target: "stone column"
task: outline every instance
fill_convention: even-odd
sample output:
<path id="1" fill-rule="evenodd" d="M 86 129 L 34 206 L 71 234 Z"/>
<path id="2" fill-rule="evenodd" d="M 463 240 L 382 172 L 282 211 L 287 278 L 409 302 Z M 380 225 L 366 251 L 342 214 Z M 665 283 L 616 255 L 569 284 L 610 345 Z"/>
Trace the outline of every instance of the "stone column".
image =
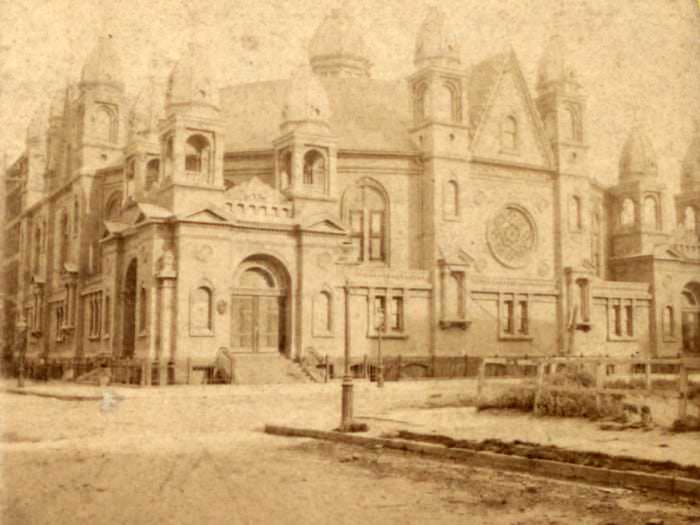
<path id="1" fill-rule="evenodd" d="M 175 290 L 177 274 L 175 270 L 175 260 L 172 251 L 166 251 L 163 256 L 161 270 L 157 276 L 160 292 L 160 345 L 158 353 L 159 369 L 159 385 L 163 385 L 166 381 L 163 372 L 163 364 L 175 359 L 175 351 L 173 343 L 173 331 L 175 319 Z"/>

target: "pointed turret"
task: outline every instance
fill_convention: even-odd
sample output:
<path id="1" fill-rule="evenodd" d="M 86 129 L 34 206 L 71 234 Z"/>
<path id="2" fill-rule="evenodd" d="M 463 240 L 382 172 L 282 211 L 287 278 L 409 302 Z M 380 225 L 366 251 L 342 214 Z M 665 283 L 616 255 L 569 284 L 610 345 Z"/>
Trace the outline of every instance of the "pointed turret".
<path id="1" fill-rule="evenodd" d="M 371 66 L 369 55 L 362 30 L 348 14 L 342 9 L 333 9 L 318 28 L 310 44 L 309 51 L 309 62 L 315 73 L 321 76 L 350 77 L 369 77 Z"/>
<path id="2" fill-rule="evenodd" d="M 420 28 L 416 40 L 414 58 L 414 64 L 418 69 L 427 65 L 442 66 L 457 66 L 461 63 L 460 48 L 455 32 L 444 12 L 436 7 L 432 7 Z"/>

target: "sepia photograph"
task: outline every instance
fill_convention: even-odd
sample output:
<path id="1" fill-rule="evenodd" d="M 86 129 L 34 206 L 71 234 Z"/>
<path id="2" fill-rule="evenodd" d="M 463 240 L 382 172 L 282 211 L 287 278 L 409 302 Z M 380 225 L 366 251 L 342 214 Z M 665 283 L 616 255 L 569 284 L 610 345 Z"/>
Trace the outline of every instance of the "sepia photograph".
<path id="1" fill-rule="evenodd" d="M 338 0 L 0 0 L 0 521 L 3 525 L 78 524 L 306 524 L 663 525 L 700 524 L 700 0 L 363 0 L 351 3 Z"/>

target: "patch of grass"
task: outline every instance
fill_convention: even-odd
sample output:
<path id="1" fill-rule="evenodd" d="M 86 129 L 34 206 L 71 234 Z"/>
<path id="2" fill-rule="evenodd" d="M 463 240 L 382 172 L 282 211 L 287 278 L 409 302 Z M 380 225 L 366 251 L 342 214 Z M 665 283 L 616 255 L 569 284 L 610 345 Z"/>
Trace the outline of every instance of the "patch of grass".
<path id="1" fill-rule="evenodd" d="M 555 374 L 545 376 L 544 385 L 539 398 L 538 407 L 540 415 L 560 417 L 582 417 L 594 419 L 603 418 L 624 418 L 624 411 L 623 406 L 619 399 L 609 396 L 603 396 L 598 406 L 594 393 L 584 390 L 593 386 L 595 382 L 594 377 L 588 372 L 573 368 L 563 370 Z M 529 412 L 534 410 L 536 384 L 530 381 L 524 384 L 510 387 L 493 399 L 484 401 L 477 406 L 478 410 L 497 409 L 509 409 Z M 571 388 L 580 388 L 581 392 L 561 392 L 549 389 L 546 387 Z"/>
<path id="2" fill-rule="evenodd" d="M 688 416 L 683 419 L 679 419 L 675 420 L 671 428 L 672 432 L 700 432 L 700 417 L 692 416 Z"/>

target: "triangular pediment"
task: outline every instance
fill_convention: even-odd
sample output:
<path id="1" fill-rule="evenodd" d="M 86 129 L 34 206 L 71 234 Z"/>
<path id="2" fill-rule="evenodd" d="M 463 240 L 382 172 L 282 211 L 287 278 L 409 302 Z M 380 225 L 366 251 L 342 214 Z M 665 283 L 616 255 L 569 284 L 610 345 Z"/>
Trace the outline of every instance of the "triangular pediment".
<path id="1" fill-rule="evenodd" d="M 230 222 L 230 219 L 226 213 L 215 208 L 208 207 L 188 214 L 181 218 L 190 221 L 205 222 L 226 223 Z"/>
<path id="2" fill-rule="evenodd" d="M 300 225 L 300 228 L 305 231 L 310 231 L 320 233 L 328 233 L 345 235 L 347 232 L 346 228 L 336 219 L 330 216 L 316 216 L 310 218 Z"/>
<path id="3" fill-rule="evenodd" d="M 440 247 L 440 262 L 448 266 L 471 267 L 475 259 L 462 248 L 453 244 Z"/>
<path id="4" fill-rule="evenodd" d="M 510 53 L 509 58 L 503 61 L 502 69 L 484 110 L 472 143 L 472 152 L 475 157 L 511 164 L 525 165 L 547 169 L 552 166 L 551 151 L 545 136 L 543 124 L 530 95 L 528 87 L 514 53 Z M 509 118 L 514 118 L 515 147 L 511 147 L 509 137 L 512 133 L 507 129 L 510 125 Z"/>

